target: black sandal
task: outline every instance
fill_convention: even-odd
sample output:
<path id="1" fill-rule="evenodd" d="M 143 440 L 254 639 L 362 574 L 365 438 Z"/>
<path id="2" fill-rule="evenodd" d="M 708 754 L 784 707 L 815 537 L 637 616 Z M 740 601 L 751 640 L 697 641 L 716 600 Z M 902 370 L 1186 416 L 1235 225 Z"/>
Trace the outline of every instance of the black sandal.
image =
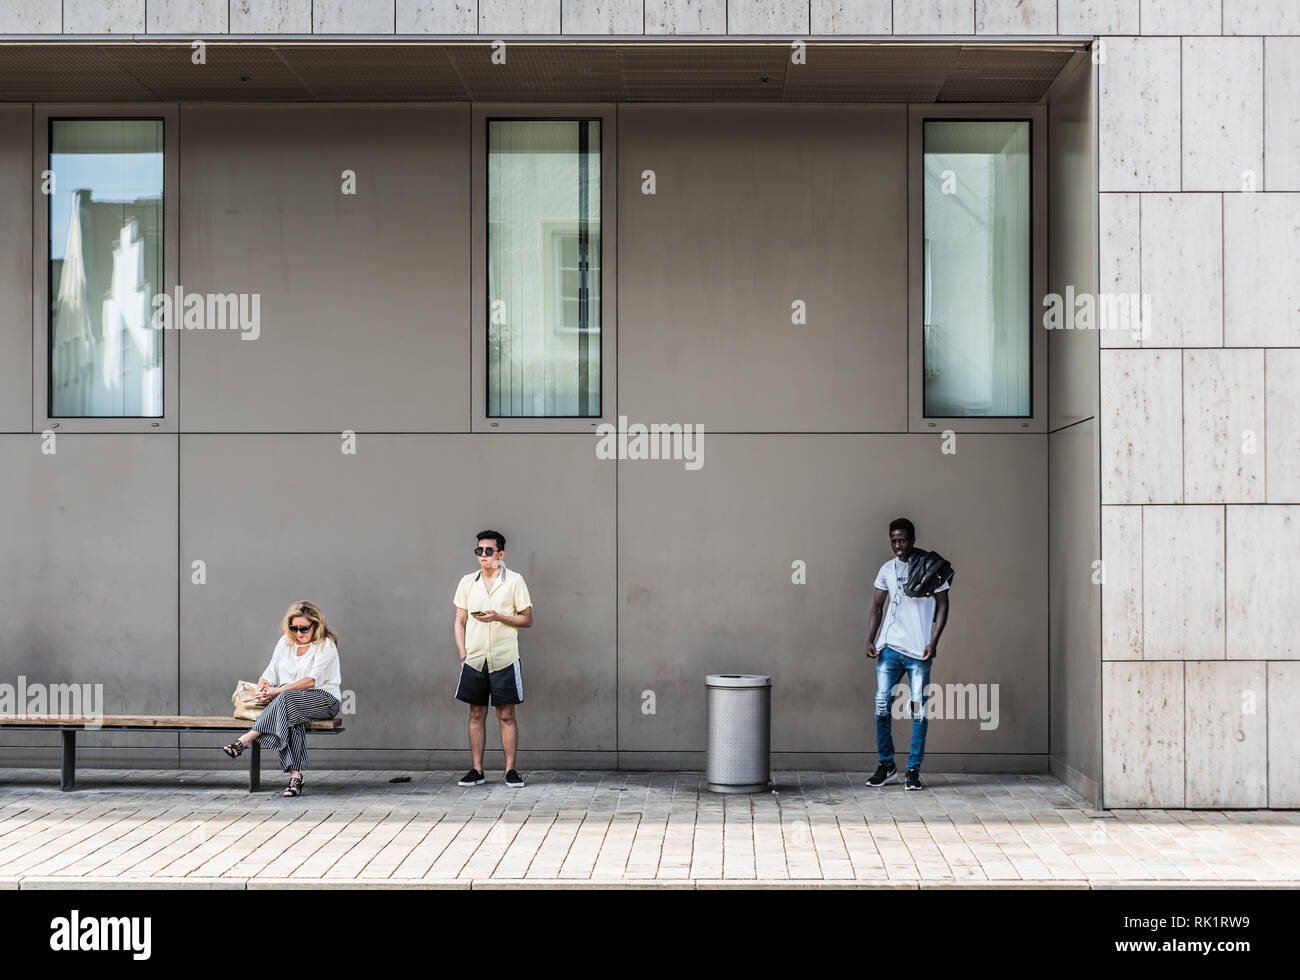
<path id="1" fill-rule="evenodd" d="M 246 747 L 242 741 L 238 739 L 227 745 L 222 746 L 222 750 L 232 759 L 238 758 L 242 753 Z"/>
<path id="2" fill-rule="evenodd" d="M 290 776 L 289 785 L 281 795 L 285 797 L 296 797 L 301 794 L 304 780 L 302 776 Z"/>

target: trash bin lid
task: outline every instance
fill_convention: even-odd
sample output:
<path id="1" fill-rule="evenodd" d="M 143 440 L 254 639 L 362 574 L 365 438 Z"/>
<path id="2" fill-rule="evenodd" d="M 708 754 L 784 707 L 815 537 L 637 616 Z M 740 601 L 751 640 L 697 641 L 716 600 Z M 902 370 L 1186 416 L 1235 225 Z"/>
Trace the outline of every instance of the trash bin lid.
<path id="1" fill-rule="evenodd" d="M 767 675 L 743 674 L 711 674 L 706 676 L 706 686 L 711 687 L 741 688 L 764 687 L 771 687 L 771 677 Z"/>

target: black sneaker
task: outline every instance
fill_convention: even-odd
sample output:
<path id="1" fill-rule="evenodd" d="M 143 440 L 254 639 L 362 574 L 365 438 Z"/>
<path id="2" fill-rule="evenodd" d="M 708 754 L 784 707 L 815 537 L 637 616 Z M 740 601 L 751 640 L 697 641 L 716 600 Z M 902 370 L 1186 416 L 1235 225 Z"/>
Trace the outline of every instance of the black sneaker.
<path id="1" fill-rule="evenodd" d="M 921 790 L 925 788 L 921 782 L 919 769 L 907 769 L 905 777 L 905 789 L 909 791 L 917 790 Z"/>
<path id="2" fill-rule="evenodd" d="M 474 769 L 470 769 L 459 781 L 458 786 L 475 786 L 485 783 L 484 775 L 481 771 Z"/>
<path id="3" fill-rule="evenodd" d="M 511 788 L 519 788 L 524 786 L 525 782 L 516 769 L 509 769 L 505 776 L 505 784 Z"/>
<path id="4" fill-rule="evenodd" d="M 867 785 L 873 787 L 880 787 L 890 782 L 894 781 L 897 777 L 897 772 L 896 767 L 892 764 L 888 765 L 881 763 L 875 772 L 867 781 Z"/>

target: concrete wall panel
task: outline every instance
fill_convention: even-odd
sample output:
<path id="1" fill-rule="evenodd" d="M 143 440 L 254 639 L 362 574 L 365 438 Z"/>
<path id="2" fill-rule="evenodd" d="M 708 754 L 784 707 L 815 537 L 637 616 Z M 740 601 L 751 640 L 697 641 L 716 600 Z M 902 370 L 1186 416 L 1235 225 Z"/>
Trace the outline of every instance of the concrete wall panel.
<path id="1" fill-rule="evenodd" d="M 1260 807 L 1268 805 L 1268 700 L 1266 692 L 1266 663 L 1254 662 L 1186 663 L 1186 805 L 1190 807 Z"/>
<path id="2" fill-rule="evenodd" d="M 1130 35 L 1137 34 L 1139 28 L 1140 0 L 1058 0 L 1058 29 L 1061 34 L 1073 34 Z"/>
<path id="3" fill-rule="evenodd" d="M 810 7 L 811 34 L 890 34 L 892 30 L 892 0 L 812 0 Z"/>
<path id="4" fill-rule="evenodd" d="M 0 338 L 0 432 L 29 432 L 32 425 L 32 347 L 33 342 L 32 277 L 32 158 L 33 118 L 31 106 L 0 106 L 0 237 Z"/>
<path id="5" fill-rule="evenodd" d="M 1181 137 L 1180 40 L 1175 38 L 1106 38 L 1104 64 L 1100 65 L 1099 155 L 1099 189 L 1103 191 L 1175 191 L 1180 189 L 1180 141 Z"/>
<path id="6" fill-rule="evenodd" d="M 1141 663 L 1131 662 L 1108 662 L 1103 665 L 1103 684 L 1105 805 L 1109 807 L 1182 807 L 1185 799 L 1185 771 L 1184 664 L 1176 662 Z"/>
<path id="7" fill-rule="evenodd" d="M 1143 347 L 1213 347 L 1223 344 L 1223 245 L 1222 200 L 1219 194 L 1141 194 L 1141 293 L 1151 296 L 1151 336 L 1141 338 Z"/>
<path id="8" fill-rule="evenodd" d="M 975 0 L 975 30 L 977 34 L 1004 35 L 1020 34 L 1051 35 L 1056 33 L 1057 15 L 1057 0 Z"/>
<path id="9" fill-rule="evenodd" d="M 1097 422 L 1094 417 L 1049 435 L 1049 588 L 1048 607 L 1050 662 L 1051 751 L 1054 762 L 1064 765 L 1092 784 L 1084 794 L 1096 800 L 1096 786 L 1101 780 L 1101 587 L 1093 581 L 1094 562 L 1098 556 L 1100 532 Z M 1066 779 L 1076 790 L 1085 791 L 1076 780 Z"/>
<path id="10" fill-rule="evenodd" d="M 1263 187 L 1263 139 L 1264 135 L 1263 82 L 1263 39 L 1255 38 L 1188 38 L 1182 42 L 1182 123 L 1182 189 L 1189 191 L 1241 191 L 1248 187 L 1255 190 Z"/>
<path id="11" fill-rule="evenodd" d="M 599 461 L 588 437 L 362 435 L 355 456 L 341 454 L 337 438 L 328 435 L 186 436 L 182 448 L 182 565 L 188 575 L 181 592 L 182 711 L 202 714 L 226 708 L 236 680 L 256 680 L 277 640 L 279 622 L 290 602 L 305 598 L 319 603 L 339 636 L 343 687 L 356 692 L 357 714 L 346 719 L 349 731 L 324 748 L 427 751 L 465 747 L 466 707 L 453 699 L 459 667 L 452 636 L 453 595 L 460 576 L 476 569 L 474 533 L 491 526 L 507 535 L 507 566 L 525 576 L 535 603 L 535 629 L 519 631 L 526 704 L 518 712 L 522 741 L 528 750 L 614 749 L 614 463 Z M 196 559 L 206 562 L 207 584 L 192 585 L 187 571 Z M 489 745 L 499 745 L 495 720 L 489 720 Z"/>
<path id="12" fill-rule="evenodd" d="M 1225 656 L 1224 508 L 1219 506 L 1165 506 L 1144 508 L 1142 526 L 1144 656 L 1145 660 L 1222 660 Z"/>
<path id="13" fill-rule="evenodd" d="M 874 668 L 863 653 L 874 576 L 889 557 L 887 524 L 894 516 L 909 516 L 918 528 L 918 545 L 940 550 L 957 568 L 950 617 L 931 682 L 999 685 L 999 726 L 982 732 L 974 719 L 931 721 L 927 750 L 936 753 L 1044 753 L 1047 747 L 1046 498 L 1043 436 L 960 435 L 957 454 L 942 456 L 937 436 L 707 435 L 704 466 L 693 472 L 674 462 L 625 461 L 619 473 L 619 687 L 620 747 L 627 750 L 703 750 L 705 674 L 749 671 L 773 676 L 773 751 L 778 752 L 865 752 L 874 747 Z M 806 562 L 806 585 L 792 583 L 795 561 Z M 655 692 L 656 713 L 641 711 L 645 691 Z M 896 740 L 905 739 L 908 721 L 896 723 Z"/>
<path id="14" fill-rule="evenodd" d="M 181 420 L 185 431 L 464 431 L 469 426 L 469 230 L 467 111 L 463 106 L 337 107 L 189 107 L 182 114 L 181 201 L 181 285 L 187 292 L 260 294 L 261 332 L 255 340 L 230 330 L 191 330 L 181 332 Z M 356 174 L 356 195 L 342 194 L 345 169 Z"/>
<path id="15" fill-rule="evenodd" d="M 902 108 L 826 107 L 683 107 L 627 106 L 620 112 L 619 409 L 632 420 L 703 423 L 708 431 L 902 431 L 906 428 L 905 155 L 905 116 Z M 656 173 L 656 194 L 643 195 L 641 173 L 649 168 Z M 806 306 L 806 324 L 791 323 L 796 300 Z"/>
<path id="16" fill-rule="evenodd" d="M 478 0 L 396 0 L 396 34 L 475 34 L 478 29 Z"/>
<path id="17" fill-rule="evenodd" d="M 1180 351 L 1101 351 L 1102 474 L 1102 504 L 1173 503 L 1182 501 L 1182 368 Z"/>
<path id="18" fill-rule="evenodd" d="M 727 0 L 645 0 L 645 33 L 652 35 L 697 34 L 727 34 Z"/>
<path id="19" fill-rule="evenodd" d="M 230 0 L 230 31 L 235 34 L 308 34 L 312 32 L 312 0 Z"/>
<path id="20" fill-rule="evenodd" d="M 0 640 L 4 683 L 53 684 L 93 685 L 103 684 L 103 714 L 172 714 L 178 709 L 178 634 L 174 610 L 177 585 L 177 440 L 167 435 L 58 435 L 53 453 L 42 452 L 45 440 L 32 434 L 0 436 L 0 548 L 5 558 L 0 564 Z M 173 760 L 176 735 L 86 734 L 78 740 L 85 746 L 171 744 Z M 57 734 L 3 732 L 0 741 L 11 746 L 59 744 Z"/>

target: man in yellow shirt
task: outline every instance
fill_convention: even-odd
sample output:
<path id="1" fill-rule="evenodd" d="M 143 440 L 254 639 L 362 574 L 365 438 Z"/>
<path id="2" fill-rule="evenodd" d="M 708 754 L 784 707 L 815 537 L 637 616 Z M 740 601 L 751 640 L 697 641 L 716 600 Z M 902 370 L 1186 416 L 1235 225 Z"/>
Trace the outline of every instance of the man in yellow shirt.
<path id="1" fill-rule="evenodd" d="M 525 785 L 515 766 L 518 738 L 515 705 L 523 701 L 523 687 L 516 631 L 532 626 L 532 601 L 524 578 L 504 565 L 505 538 L 499 531 L 487 530 L 478 533 L 475 550 L 480 570 L 462 577 L 453 599 L 456 611 L 453 633 L 462 666 L 455 698 L 469 704 L 469 737 L 472 767 L 458 783 L 462 786 L 472 786 L 484 783 L 483 760 L 486 737 L 486 718 L 489 701 L 497 710 L 506 769 L 505 784 L 513 789 Z"/>

